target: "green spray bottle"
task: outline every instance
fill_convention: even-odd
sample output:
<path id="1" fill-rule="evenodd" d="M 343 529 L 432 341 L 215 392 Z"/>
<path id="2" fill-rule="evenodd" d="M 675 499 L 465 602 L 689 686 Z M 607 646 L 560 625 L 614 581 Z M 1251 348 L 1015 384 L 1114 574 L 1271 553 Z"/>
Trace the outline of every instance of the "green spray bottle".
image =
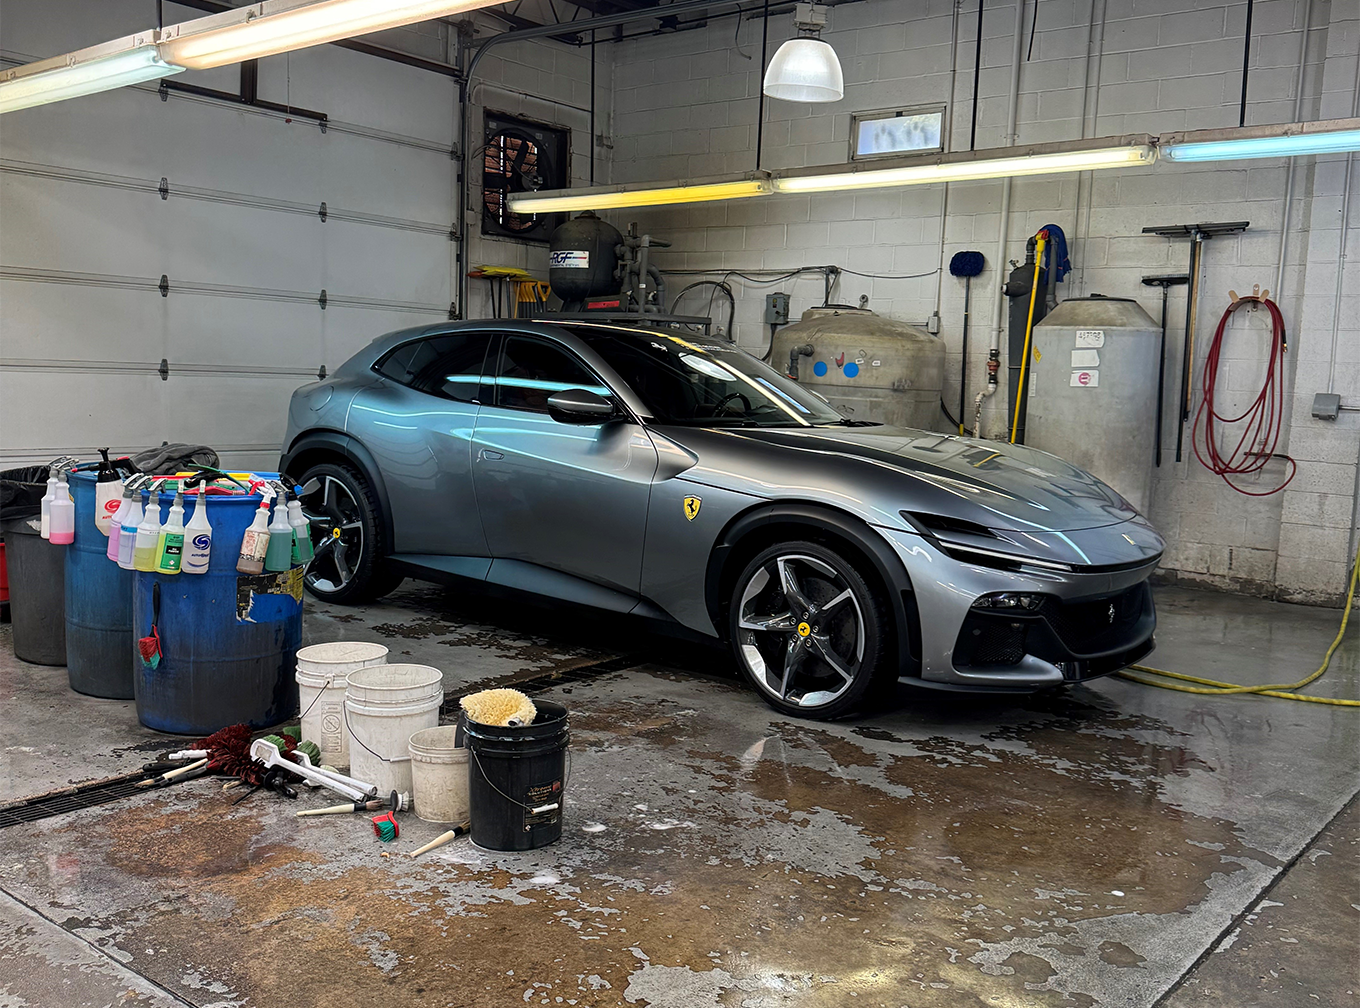
<path id="1" fill-rule="evenodd" d="M 285 495 L 280 493 L 276 500 L 272 522 L 269 527 L 269 542 L 265 562 L 265 570 L 271 572 L 280 572 L 289 570 L 292 564 L 294 531 L 289 519 Z"/>
<path id="2" fill-rule="evenodd" d="M 181 568 L 185 535 L 183 494 L 181 489 L 175 496 L 166 521 L 161 530 L 159 537 L 156 558 L 156 572 L 163 574 L 178 574 Z"/>

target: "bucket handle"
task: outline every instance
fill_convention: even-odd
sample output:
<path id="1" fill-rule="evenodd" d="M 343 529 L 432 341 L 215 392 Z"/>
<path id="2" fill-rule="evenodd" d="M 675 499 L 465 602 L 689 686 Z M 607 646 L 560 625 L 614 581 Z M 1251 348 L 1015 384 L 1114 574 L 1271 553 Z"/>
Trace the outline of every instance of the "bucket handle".
<path id="1" fill-rule="evenodd" d="M 319 690 L 306 710 L 299 715 L 299 719 L 305 718 L 324 693 L 326 689 L 328 689 L 333 685 L 335 676 L 332 674 L 326 677 L 326 685 Z"/>
<path id="2" fill-rule="evenodd" d="M 476 763 L 484 781 L 498 794 L 507 801 L 532 813 L 534 808 L 506 794 L 492 782 L 482 766 L 475 747 L 469 746 L 468 751 Z M 571 773 L 571 760 L 570 749 L 566 748 L 564 752 L 566 765 L 562 785 L 562 794 L 564 798 Z M 559 810 L 562 798 L 558 798 Z"/>
<path id="3" fill-rule="evenodd" d="M 381 762 L 387 763 L 408 761 L 410 757 L 387 758 L 380 755 L 370 748 L 364 742 L 357 734 L 353 732 L 352 727 L 349 721 L 347 704 L 342 706 L 346 728 L 348 732 L 349 737 L 355 741 L 365 750 Z"/>

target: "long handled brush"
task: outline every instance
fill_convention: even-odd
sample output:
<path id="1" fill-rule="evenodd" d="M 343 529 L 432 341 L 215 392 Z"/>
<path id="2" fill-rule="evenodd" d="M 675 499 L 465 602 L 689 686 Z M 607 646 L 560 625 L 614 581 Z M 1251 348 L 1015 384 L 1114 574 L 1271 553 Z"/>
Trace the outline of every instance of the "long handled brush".
<path id="1" fill-rule="evenodd" d="M 161 600 L 161 584 L 157 582 L 152 585 L 152 622 L 149 636 L 138 639 L 138 648 L 141 659 L 145 666 L 153 670 L 157 668 L 162 658 L 161 642 L 158 628 Z"/>

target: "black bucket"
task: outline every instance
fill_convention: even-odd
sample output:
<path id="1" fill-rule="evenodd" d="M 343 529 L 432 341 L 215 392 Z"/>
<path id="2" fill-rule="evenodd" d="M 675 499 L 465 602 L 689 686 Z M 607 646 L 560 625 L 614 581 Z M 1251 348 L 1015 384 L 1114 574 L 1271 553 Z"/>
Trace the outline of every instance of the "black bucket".
<path id="1" fill-rule="evenodd" d="M 478 847 L 499 851 L 525 851 L 545 847 L 561 836 L 567 746 L 569 738 L 567 709 L 558 703 L 536 700 L 537 716 L 531 725 L 516 727 L 483 725 L 465 718 L 470 754 L 469 771 L 471 839 Z"/>

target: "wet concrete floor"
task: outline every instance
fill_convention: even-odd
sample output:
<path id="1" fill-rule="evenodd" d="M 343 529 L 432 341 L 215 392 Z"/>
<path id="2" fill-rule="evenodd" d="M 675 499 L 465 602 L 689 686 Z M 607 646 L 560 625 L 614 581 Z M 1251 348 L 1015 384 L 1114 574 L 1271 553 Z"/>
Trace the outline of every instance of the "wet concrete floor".
<path id="1" fill-rule="evenodd" d="M 0 1006 L 457 1006 L 566 1005 L 682 1008 L 796 1006 L 1278 1006 L 1356 1004 L 1360 908 L 1360 712 L 1251 697 L 1201 698 L 1108 679 L 1061 694 L 1002 700 L 903 691 L 892 710 L 829 725 L 777 716 L 738 682 L 724 653 L 655 634 L 626 621 L 408 585 L 378 606 L 349 610 L 309 603 L 308 640 L 381 640 L 401 659 L 440 666 L 448 688 L 582 669 L 541 691 L 573 712 L 565 835 L 556 846 L 528 854 L 493 854 L 463 839 L 414 861 L 399 855 L 441 831 L 406 814 L 400 840 L 384 846 L 361 817 L 294 818 L 295 808 L 332 803 L 312 792 L 293 803 L 262 794 L 239 805 L 211 779 L 3 830 L 0 860 Z M 135 769 L 168 740 L 137 726 L 133 704 L 78 697 L 66 690 L 64 671 L 15 662 L 0 629 L 0 779 L 14 796 Z M 1313 669 L 1335 631 L 1339 613 L 1181 589 L 1163 589 L 1156 665 L 1248 683 L 1294 679 Z M 1316 693 L 1356 698 L 1360 645 L 1347 640 Z"/>

